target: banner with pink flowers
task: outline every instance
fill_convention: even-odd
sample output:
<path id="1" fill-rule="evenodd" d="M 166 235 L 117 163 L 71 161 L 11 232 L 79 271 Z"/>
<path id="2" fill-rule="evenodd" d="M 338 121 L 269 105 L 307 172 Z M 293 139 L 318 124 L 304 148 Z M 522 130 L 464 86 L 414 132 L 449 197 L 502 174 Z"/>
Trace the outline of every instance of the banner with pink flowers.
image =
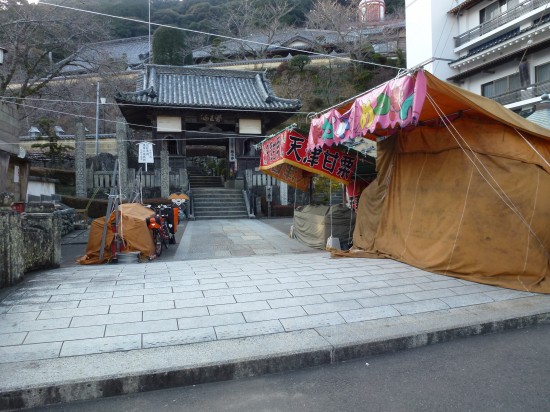
<path id="1" fill-rule="evenodd" d="M 336 109 L 332 109 L 320 116 L 312 120 L 308 138 L 308 150 L 323 146 L 331 146 L 361 136 L 376 140 L 375 132 L 380 130 L 380 136 L 391 135 L 393 130 L 416 124 L 426 96 L 426 78 L 421 70 L 414 74 L 410 74 L 391 80 L 368 92 L 356 98 L 349 109 L 345 113 L 341 113 Z"/>

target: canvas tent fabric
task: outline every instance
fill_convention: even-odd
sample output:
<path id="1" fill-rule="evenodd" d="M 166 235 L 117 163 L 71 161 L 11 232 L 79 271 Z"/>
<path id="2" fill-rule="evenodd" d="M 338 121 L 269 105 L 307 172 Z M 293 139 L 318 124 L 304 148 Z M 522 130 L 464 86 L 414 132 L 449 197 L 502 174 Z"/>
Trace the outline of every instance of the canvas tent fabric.
<path id="1" fill-rule="evenodd" d="M 140 252 L 140 258 L 145 258 L 154 254 L 154 245 L 151 233 L 146 224 L 146 219 L 154 214 L 152 210 L 136 203 L 120 204 L 118 210 L 120 222 L 118 233 L 123 240 L 124 252 Z M 108 218 L 108 227 L 104 251 L 103 261 L 99 261 L 105 217 L 98 218 L 92 222 L 85 255 L 77 261 L 81 264 L 96 264 L 108 262 L 111 257 L 111 246 L 114 236 L 111 227 L 116 217 L 114 211 Z"/>
<path id="2" fill-rule="evenodd" d="M 392 136 L 378 141 L 377 179 L 364 190 L 360 199 L 351 250 L 336 255 L 356 257 L 388 257 L 430 271 L 481 283 L 530 292 L 550 293 L 550 131 L 524 119 L 495 102 L 441 81 L 428 73 L 418 72 L 425 80 L 426 98 L 414 124 L 393 130 Z M 374 139 L 383 134 L 379 125 L 369 132 Z"/>
<path id="3" fill-rule="evenodd" d="M 325 206 L 327 205 L 308 205 L 298 208 L 294 211 L 293 226 L 294 226 L 293 233 L 298 240 L 307 246 L 320 249 L 325 249 L 329 236 L 339 239 L 340 244 L 350 244 L 352 231 L 355 223 L 355 217 L 349 209 L 340 205 Z"/>

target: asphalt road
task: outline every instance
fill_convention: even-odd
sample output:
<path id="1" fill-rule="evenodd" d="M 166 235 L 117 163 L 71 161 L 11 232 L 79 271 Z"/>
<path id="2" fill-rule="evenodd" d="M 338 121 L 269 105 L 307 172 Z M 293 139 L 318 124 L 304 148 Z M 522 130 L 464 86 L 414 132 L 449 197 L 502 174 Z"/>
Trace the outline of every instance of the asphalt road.
<path id="1" fill-rule="evenodd" d="M 294 372 L 240 380 L 158 391 L 45 408 L 34 409 L 41 412 L 136 411 L 195 411 L 317 411 L 424 411 L 550 411 L 550 324 L 492 335 L 478 336 L 401 352 L 373 357 L 357 361 L 307 369 Z"/>

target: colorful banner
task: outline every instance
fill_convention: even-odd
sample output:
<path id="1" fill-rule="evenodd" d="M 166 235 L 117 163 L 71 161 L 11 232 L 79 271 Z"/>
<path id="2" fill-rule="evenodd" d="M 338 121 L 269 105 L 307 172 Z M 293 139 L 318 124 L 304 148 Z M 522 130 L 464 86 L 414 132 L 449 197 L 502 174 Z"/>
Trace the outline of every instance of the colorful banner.
<path id="1" fill-rule="evenodd" d="M 301 190 L 305 191 L 313 174 L 322 175 L 330 179 L 348 185 L 354 174 L 358 157 L 330 147 L 316 147 L 312 150 L 307 150 L 308 141 L 306 137 L 293 130 L 285 130 L 279 134 L 261 143 L 261 149 L 260 170 Z"/>
<path id="2" fill-rule="evenodd" d="M 408 75 L 389 81 L 355 99 L 349 110 L 342 114 L 338 110 L 333 109 L 312 121 L 308 138 L 308 151 L 316 147 L 329 146 L 361 136 L 376 140 L 376 136 L 368 135 L 379 129 L 381 135 L 393 134 L 393 129 L 398 127 L 403 128 L 417 122 L 426 96 L 426 81 L 423 71 L 418 71 L 416 77 Z"/>

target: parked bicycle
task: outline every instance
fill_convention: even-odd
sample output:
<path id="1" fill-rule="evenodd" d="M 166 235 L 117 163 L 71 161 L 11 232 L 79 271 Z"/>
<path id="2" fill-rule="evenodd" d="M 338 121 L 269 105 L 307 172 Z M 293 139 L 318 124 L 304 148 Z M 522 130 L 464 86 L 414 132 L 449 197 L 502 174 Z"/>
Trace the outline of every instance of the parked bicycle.
<path id="1" fill-rule="evenodd" d="M 175 239 L 173 227 L 173 210 L 171 206 L 164 205 L 160 205 L 154 208 L 149 205 L 145 205 L 155 211 L 155 215 L 146 219 L 146 223 L 148 227 L 152 232 L 152 235 L 155 248 L 155 253 L 156 257 L 161 257 L 163 246 L 167 249 L 169 244 L 175 244 Z"/>

